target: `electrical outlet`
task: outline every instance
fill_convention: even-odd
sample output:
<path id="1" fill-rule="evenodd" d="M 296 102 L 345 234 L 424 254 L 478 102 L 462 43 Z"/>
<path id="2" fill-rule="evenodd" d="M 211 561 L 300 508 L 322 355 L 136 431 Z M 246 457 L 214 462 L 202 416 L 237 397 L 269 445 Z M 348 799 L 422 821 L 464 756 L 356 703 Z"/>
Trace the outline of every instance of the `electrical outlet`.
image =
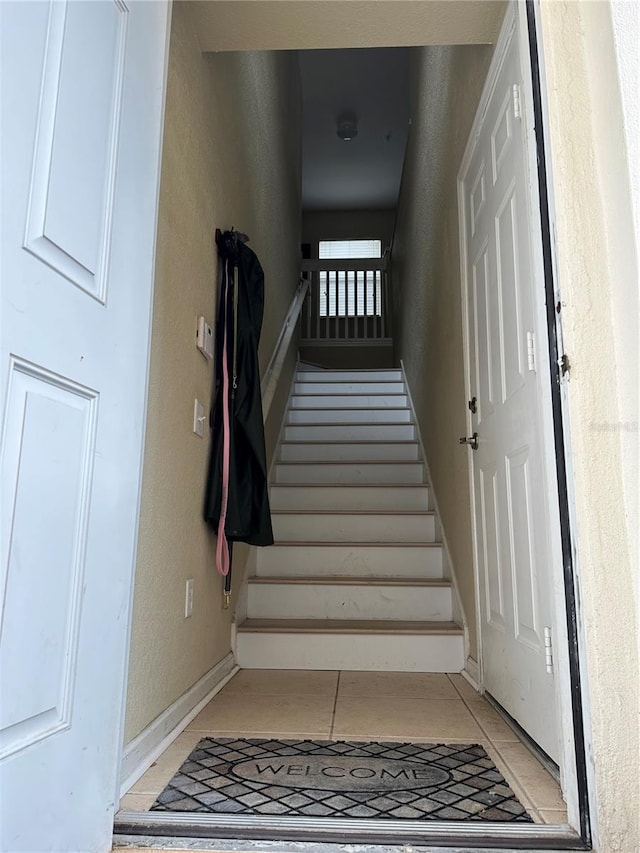
<path id="1" fill-rule="evenodd" d="M 192 616 L 193 610 L 194 581 L 195 580 L 189 578 L 186 582 L 185 599 L 185 618 L 188 618 Z"/>

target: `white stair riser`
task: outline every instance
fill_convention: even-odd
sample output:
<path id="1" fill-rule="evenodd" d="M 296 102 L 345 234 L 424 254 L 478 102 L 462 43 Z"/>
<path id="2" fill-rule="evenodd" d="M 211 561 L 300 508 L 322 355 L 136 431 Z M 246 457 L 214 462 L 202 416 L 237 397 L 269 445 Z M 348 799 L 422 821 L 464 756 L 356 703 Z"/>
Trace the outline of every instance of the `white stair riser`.
<path id="1" fill-rule="evenodd" d="M 345 585 L 282 583 L 274 584 L 248 583 L 248 617 L 253 618 L 278 619 L 368 619 L 450 621 L 452 617 L 452 599 L 450 587 L 399 586 L 377 585 L 373 579 L 370 584 L 349 586 Z"/>
<path id="2" fill-rule="evenodd" d="M 288 409 L 287 424 L 295 425 L 302 424 L 343 424 L 360 423 L 367 424 L 410 423 L 412 419 L 411 411 L 407 408 L 392 408 L 371 410 L 361 409 L 315 409 Z"/>
<path id="3" fill-rule="evenodd" d="M 417 460 L 419 456 L 419 446 L 417 442 L 392 443 L 321 443 L 284 443 L 280 445 L 280 460 L 285 461 L 363 461 L 378 460 L 383 461 L 390 460 Z"/>
<path id="4" fill-rule="evenodd" d="M 288 541 L 304 542 L 311 541 L 348 542 L 433 542 L 435 538 L 435 522 L 433 516 L 421 515 L 343 514 L 273 514 L 272 519 L 274 537 L 277 542 Z"/>
<path id="5" fill-rule="evenodd" d="M 282 483 L 403 483 L 421 483 L 425 481 L 424 465 L 420 462 L 384 463 L 374 463 L 370 464 L 362 463 L 304 463 L 276 464 L 275 469 L 275 483 Z"/>
<path id="6" fill-rule="evenodd" d="M 406 441 L 416 440 L 416 430 L 412 424 L 376 424 L 346 425 L 340 426 L 311 424 L 309 425 L 285 426 L 283 437 L 285 441 Z"/>
<path id="7" fill-rule="evenodd" d="M 271 576 L 304 577 L 345 575 L 360 577 L 393 577 L 442 578 L 443 558 L 441 546 L 389 546 L 334 544 L 311 547 L 302 543 L 290 545 L 276 545 L 257 549 L 257 574 L 264 577 Z"/>
<path id="8" fill-rule="evenodd" d="M 319 382 L 306 382 L 296 381 L 293 393 L 297 395 L 316 394 L 340 395 L 345 394 L 384 394 L 402 394 L 407 393 L 403 382 L 333 382 L 329 381 Z"/>
<path id="9" fill-rule="evenodd" d="M 382 488 L 372 488 L 368 486 L 324 486 L 320 487 L 306 486 L 272 486 L 270 490 L 270 505 L 272 510 L 290 509 L 294 510 L 327 509 L 367 510 L 367 509 L 416 511 L 429 509 L 429 494 L 428 487 L 408 487 L 390 485 Z"/>
<path id="10" fill-rule="evenodd" d="M 320 394 L 312 395 L 292 395 L 290 406 L 296 409 L 302 408 L 327 409 L 363 409 L 367 410 L 371 408 L 403 408 L 407 406 L 407 396 L 402 394 L 388 395 L 363 394 L 353 395 L 346 394 L 340 395 L 335 394 L 327 395 Z"/>
<path id="11" fill-rule="evenodd" d="M 353 371 L 345 370 L 329 370 L 331 369 L 309 371 L 302 368 L 297 372 L 296 381 L 308 381 L 312 382 L 319 381 L 354 381 L 358 382 L 363 381 L 403 381 L 403 376 L 400 370 L 387 369 L 363 371 L 357 370 Z"/>
<path id="12" fill-rule="evenodd" d="M 464 637 L 445 632 L 453 614 L 451 585 L 422 586 L 419 580 L 443 580 L 443 547 L 435 542 L 436 517 L 423 511 L 429 506 L 429 490 L 401 371 L 301 371 L 297 374 L 270 492 L 275 539 L 283 544 L 257 549 L 256 568 L 258 578 L 249 580 L 247 604 L 249 618 L 268 620 L 311 620 L 312 631 L 237 630 L 235 655 L 241 668 L 334 669 L 421 672 L 459 672 L 464 664 Z M 379 622 L 435 622 L 440 630 L 430 633 L 376 633 L 374 627 Z M 411 583 L 384 584 L 383 579 L 412 578 Z M 355 620 L 363 630 L 350 632 L 345 620 Z M 331 631 L 322 630 L 325 620 L 336 620 Z"/>
<path id="13" fill-rule="evenodd" d="M 241 668 L 265 668 L 294 669 L 420 672 L 460 672 L 464 665 L 464 644 L 462 635 L 411 635 L 397 634 L 392 636 L 357 634 L 246 633 L 238 632 L 236 640 L 236 661 Z"/>

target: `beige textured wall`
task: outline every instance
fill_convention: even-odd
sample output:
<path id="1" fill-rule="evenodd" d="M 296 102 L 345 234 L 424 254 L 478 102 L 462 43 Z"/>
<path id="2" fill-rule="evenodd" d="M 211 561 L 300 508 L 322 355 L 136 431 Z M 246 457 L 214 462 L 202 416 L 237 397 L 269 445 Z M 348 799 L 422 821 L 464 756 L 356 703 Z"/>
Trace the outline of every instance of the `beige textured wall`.
<path id="1" fill-rule="evenodd" d="M 396 209 L 386 209 L 384 210 L 335 211 L 307 211 L 303 213 L 302 222 L 302 238 L 303 242 L 312 244 L 312 256 L 316 257 L 314 253 L 319 240 L 326 239 L 344 240 L 351 239 L 381 239 L 383 249 L 391 243 L 395 223 Z"/>
<path id="2" fill-rule="evenodd" d="M 204 313 L 213 323 L 216 300 L 216 261 L 213 229 L 234 227 L 247 233 L 265 271 L 265 313 L 260 348 L 261 369 L 267 365 L 298 282 L 300 230 L 300 91 L 296 57 L 287 53 L 201 55 L 189 5 L 176 3 L 173 12 L 162 172 L 149 396 L 140 530 L 136 574 L 125 742 L 129 741 L 230 651 L 230 613 L 221 609 L 221 584 L 214 567 L 214 538 L 201 518 L 209 442 L 192 434 L 193 400 L 198 397 L 209 411 L 214 371 L 194 347 L 196 316 Z M 289 357 L 282 381 L 283 389 L 274 400 L 266 430 L 268 451 L 274 447 L 294 365 Z M 194 577 L 194 610 L 191 619 L 183 619 L 185 581 Z M 236 546 L 234 586 L 236 594 L 249 548 Z"/>
<path id="3" fill-rule="evenodd" d="M 203 50 L 269 49 L 395 46 L 490 43 L 495 41 L 506 3 L 502 0 L 382 0 L 263 0 L 244 2 L 237 0 L 197 0 L 193 3 Z"/>
<path id="4" fill-rule="evenodd" d="M 412 121 L 405 164 L 392 259 L 397 357 L 404 362 L 424 443 L 434 489 L 469 632 L 470 656 L 477 657 L 476 619 L 467 454 L 457 443 L 466 430 L 463 360 L 457 194 L 457 174 L 491 58 L 491 46 L 440 46 L 415 49 L 412 54 Z"/>
<path id="5" fill-rule="evenodd" d="M 637 581 L 638 482 L 628 483 L 625 495 L 625 475 L 638 469 L 638 269 L 637 236 L 634 231 L 619 82 L 609 3 L 543 2 L 542 7 L 544 57 L 548 84 L 549 126 L 556 218 L 557 268 L 563 306 L 561 315 L 565 347 L 573 366 L 567 388 L 570 418 L 571 458 L 575 496 L 577 550 L 576 559 L 580 624 L 587 649 L 582 663 L 589 693 L 591 745 L 587 752 L 594 783 L 590 796 L 596 819 L 596 849 L 602 853 L 622 853 L 640 849 L 639 640 Z M 637 58 L 637 44 L 626 59 Z"/>

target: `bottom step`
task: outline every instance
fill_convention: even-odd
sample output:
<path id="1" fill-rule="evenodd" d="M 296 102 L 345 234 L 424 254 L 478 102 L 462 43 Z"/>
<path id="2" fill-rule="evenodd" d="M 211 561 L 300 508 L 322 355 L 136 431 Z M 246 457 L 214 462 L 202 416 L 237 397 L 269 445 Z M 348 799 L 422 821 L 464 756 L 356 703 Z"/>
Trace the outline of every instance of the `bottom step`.
<path id="1" fill-rule="evenodd" d="M 238 629 L 236 639 L 236 660 L 240 668 L 341 670 L 419 672 L 460 672 L 464 665 L 464 638 L 462 628 L 452 622 L 419 622 L 371 620 L 285 620 L 247 619 Z"/>

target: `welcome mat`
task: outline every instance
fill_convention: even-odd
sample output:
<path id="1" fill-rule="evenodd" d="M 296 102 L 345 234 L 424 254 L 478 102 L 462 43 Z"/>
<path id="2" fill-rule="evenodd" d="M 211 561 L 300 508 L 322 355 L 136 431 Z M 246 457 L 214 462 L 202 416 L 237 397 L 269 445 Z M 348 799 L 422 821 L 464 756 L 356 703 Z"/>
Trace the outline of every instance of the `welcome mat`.
<path id="1" fill-rule="evenodd" d="M 482 747 L 478 745 L 462 745 L 219 738 L 201 740 L 152 806 L 153 810 L 208 813 L 321 817 L 382 818 L 421 820 L 528 822 L 532 820 Z"/>

